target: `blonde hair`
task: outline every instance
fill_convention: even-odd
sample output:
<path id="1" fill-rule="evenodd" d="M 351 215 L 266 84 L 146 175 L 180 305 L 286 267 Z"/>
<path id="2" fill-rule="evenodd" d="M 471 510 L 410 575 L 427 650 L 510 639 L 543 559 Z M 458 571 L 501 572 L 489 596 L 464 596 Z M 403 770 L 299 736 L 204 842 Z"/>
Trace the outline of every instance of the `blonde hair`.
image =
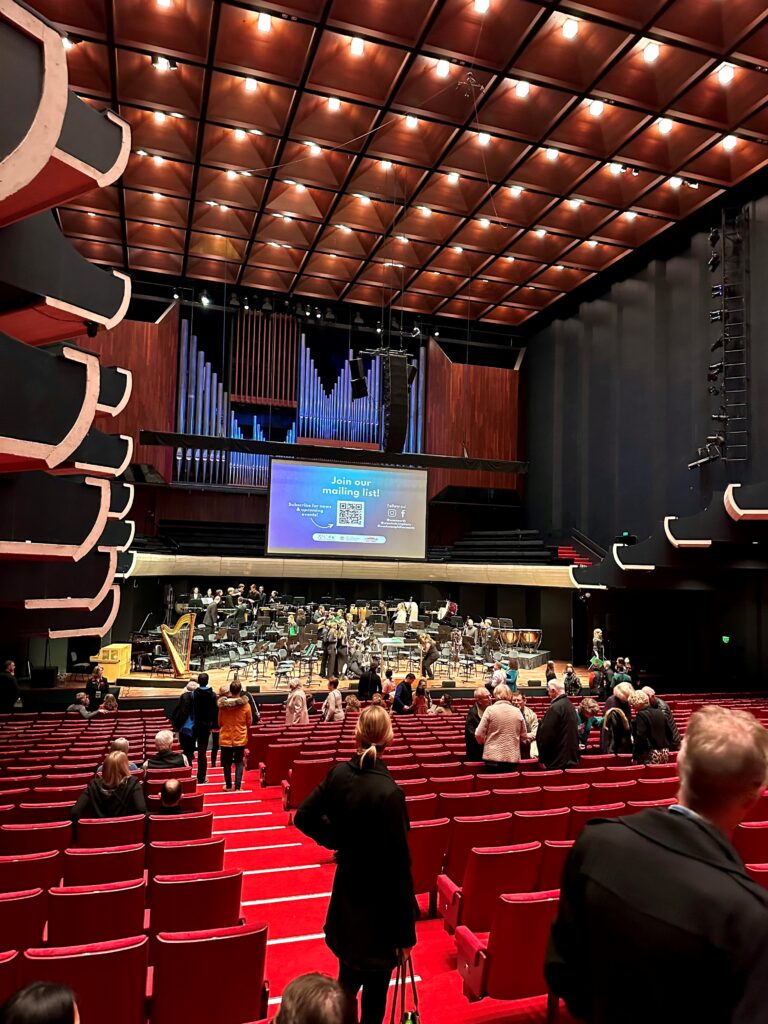
<path id="1" fill-rule="evenodd" d="M 112 751 L 105 757 L 102 775 L 104 784 L 110 788 L 115 788 L 121 784 L 130 774 L 129 762 L 126 753 L 122 751 Z"/>
<path id="2" fill-rule="evenodd" d="M 494 688 L 493 695 L 495 700 L 511 701 L 512 693 L 509 687 L 506 683 L 501 683 Z"/>
<path id="3" fill-rule="evenodd" d="M 393 740 L 393 729 L 389 715 L 383 707 L 372 705 L 361 712 L 356 725 L 356 739 L 360 764 L 362 766 L 366 758 L 370 755 L 375 762 L 378 755 Z"/>
<path id="4" fill-rule="evenodd" d="M 108 694 L 104 699 L 102 706 L 106 711 L 117 711 L 118 707 L 117 701 L 114 695 Z"/>
<path id="5" fill-rule="evenodd" d="M 346 709 L 349 711 L 358 711 L 361 707 L 361 703 L 359 699 L 356 695 L 352 694 L 347 697 L 346 702 Z"/>
<path id="6" fill-rule="evenodd" d="M 641 690 L 633 690 L 629 696 L 629 701 L 630 705 L 633 709 L 640 710 L 650 706 L 650 700 L 648 694 Z"/>
<path id="7" fill-rule="evenodd" d="M 613 695 L 620 700 L 625 702 L 629 701 L 631 695 L 635 692 L 633 687 L 630 683 L 624 682 L 619 682 L 613 689 Z"/>
<path id="8" fill-rule="evenodd" d="M 586 697 L 579 703 L 579 711 L 584 715 L 594 716 L 600 713 L 600 707 L 597 701 L 593 698 Z"/>
<path id="9" fill-rule="evenodd" d="M 693 810 L 718 810 L 727 804 L 743 802 L 756 797 L 768 781 L 768 732 L 749 712 L 708 705 L 691 715 L 677 761 L 681 785 L 681 798 Z"/>

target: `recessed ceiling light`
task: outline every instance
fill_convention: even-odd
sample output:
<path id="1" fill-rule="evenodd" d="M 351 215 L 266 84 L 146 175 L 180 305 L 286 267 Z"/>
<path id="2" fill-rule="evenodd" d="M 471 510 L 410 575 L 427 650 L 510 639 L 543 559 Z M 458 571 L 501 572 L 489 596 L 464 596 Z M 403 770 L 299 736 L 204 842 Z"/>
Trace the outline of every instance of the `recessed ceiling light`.
<path id="1" fill-rule="evenodd" d="M 158 165 L 162 164 L 164 162 L 164 158 L 162 156 L 158 155 L 154 155 L 153 158 L 154 163 Z"/>
<path id="2" fill-rule="evenodd" d="M 659 132 L 664 135 L 669 134 L 673 127 L 673 121 L 669 118 L 664 117 L 659 119 L 657 123 Z"/>
<path id="3" fill-rule="evenodd" d="M 634 211 L 626 211 L 624 214 L 625 219 L 632 221 L 637 218 L 637 213 Z"/>
<path id="4" fill-rule="evenodd" d="M 410 129 L 415 129 L 418 125 L 418 118 L 413 115 L 407 115 L 405 119 L 406 126 Z"/>
<path id="5" fill-rule="evenodd" d="M 460 179 L 460 175 L 456 172 L 452 172 L 448 174 L 447 179 L 449 183 L 454 184 L 458 183 Z"/>
<path id="6" fill-rule="evenodd" d="M 489 144 L 491 137 L 488 133 L 483 132 L 478 134 L 478 141 L 481 146 L 485 146 Z"/>
<path id="7" fill-rule="evenodd" d="M 481 228 L 486 229 L 490 226 L 490 220 L 487 218 L 482 218 L 478 221 Z"/>
<path id="8" fill-rule="evenodd" d="M 392 162 L 388 160 L 381 160 L 381 168 L 385 171 L 389 171 L 392 167 Z"/>
<path id="9" fill-rule="evenodd" d="M 224 212 L 227 212 L 229 209 L 228 205 L 223 204 L 219 204 L 219 209 Z"/>
<path id="10" fill-rule="evenodd" d="M 463 252 L 463 247 L 459 245 L 457 245 L 453 247 L 453 251 L 458 254 L 464 253 Z"/>
<path id="11" fill-rule="evenodd" d="M 350 42 L 350 49 L 352 54 L 356 56 L 362 56 L 364 52 L 365 46 L 364 40 L 359 37 L 353 37 Z"/>
<path id="12" fill-rule="evenodd" d="M 518 185 L 510 186 L 510 193 L 514 198 L 518 198 L 524 191 L 522 187 Z"/>
<path id="13" fill-rule="evenodd" d="M 425 216 L 431 216 L 432 212 L 430 208 L 425 206 L 421 206 L 423 207 L 420 207 L 420 212 Z"/>
<path id="14" fill-rule="evenodd" d="M 263 132 L 262 131 L 258 129 L 253 128 L 248 130 L 249 134 L 256 136 L 262 136 Z"/>
<path id="15" fill-rule="evenodd" d="M 306 186 L 304 184 L 300 183 L 296 183 L 295 186 L 296 190 L 301 193 L 305 191 L 306 190 Z"/>
<path id="16" fill-rule="evenodd" d="M 179 112 L 171 112 L 170 116 L 173 118 L 178 119 L 184 119 L 184 115 Z"/>
<path id="17" fill-rule="evenodd" d="M 432 273 L 436 276 L 441 276 L 441 274 L 439 271 L 435 270 L 433 270 Z"/>
<path id="18" fill-rule="evenodd" d="M 258 30 L 262 33 L 267 33 L 271 32 L 272 22 L 271 16 L 265 12 L 260 12 L 258 16 L 257 23 Z"/>
<path id="19" fill-rule="evenodd" d="M 335 259 L 337 258 L 337 254 L 330 254 L 330 258 Z"/>
<path id="20" fill-rule="evenodd" d="M 536 236 L 540 238 L 542 238 L 546 236 L 546 230 L 542 228 L 540 228 L 535 231 Z"/>
<path id="21" fill-rule="evenodd" d="M 569 200 L 569 205 L 572 210 L 576 210 L 582 205 L 583 201 L 579 199 L 575 198 Z"/>
<path id="22" fill-rule="evenodd" d="M 505 258 L 507 262 L 511 263 L 515 262 L 515 257 L 511 255 L 507 255 Z"/>
<path id="23" fill-rule="evenodd" d="M 258 87 L 258 83 L 256 79 L 249 77 L 245 79 L 244 83 L 246 91 L 251 92 L 255 92 Z"/>
<path id="24" fill-rule="evenodd" d="M 327 99 L 328 106 L 331 111 L 339 111 L 341 104 L 340 98 L 332 96 Z"/>
<path id="25" fill-rule="evenodd" d="M 172 5 L 172 0 L 156 0 L 158 7 L 166 9 L 170 8 Z"/>
<path id="26" fill-rule="evenodd" d="M 604 102 L 598 99 L 594 99 L 589 105 L 589 111 L 592 117 L 600 117 L 604 111 Z"/>
<path id="27" fill-rule="evenodd" d="M 519 80 L 515 86 L 515 92 L 516 96 L 520 98 L 524 98 L 528 96 L 530 91 L 530 85 L 527 81 Z"/>
<path id="28" fill-rule="evenodd" d="M 358 199 L 365 205 L 370 204 L 371 200 L 369 196 L 362 194 L 355 194 Z"/>
<path id="29" fill-rule="evenodd" d="M 153 68 L 159 72 L 167 72 L 178 69 L 175 61 L 163 56 L 156 56 L 152 61 Z"/>
<path id="30" fill-rule="evenodd" d="M 75 44 L 73 40 L 69 36 L 65 35 L 62 38 L 62 44 L 65 50 L 71 50 Z"/>
<path id="31" fill-rule="evenodd" d="M 142 149 L 140 149 L 136 151 L 138 156 L 143 157 L 147 156 L 147 152 Z"/>
<path id="32" fill-rule="evenodd" d="M 406 244 L 408 243 L 408 239 L 406 236 L 402 235 L 398 235 L 397 240 L 399 243 Z"/>
<path id="33" fill-rule="evenodd" d="M 219 204 L 216 201 L 212 200 L 207 200 L 206 203 L 209 207 L 215 207 Z"/>
<path id="34" fill-rule="evenodd" d="M 594 248 L 598 245 L 598 242 L 594 240 L 588 240 L 587 244 L 588 244 L 589 247 Z"/>
<path id="35" fill-rule="evenodd" d="M 683 182 L 681 177 L 674 176 L 669 179 L 669 184 L 671 188 L 675 189 L 679 189 Z"/>
<path id="36" fill-rule="evenodd" d="M 237 177 L 237 173 L 233 170 L 229 168 L 226 172 L 226 175 L 229 180 L 233 180 Z"/>
<path id="37" fill-rule="evenodd" d="M 556 265 L 555 269 L 559 271 L 563 271 L 565 269 L 564 265 Z"/>
<path id="38" fill-rule="evenodd" d="M 283 216 L 282 214 L 282 219 L 286 222 L 290 223 L 293 219 L 291 215 L 284 214 Z"/>
<path id="39" fill-rule="evenodd" d="M 247 177 L 251 177 L 252 175 L 250 171 L 245 170 L 240 172 L 239 172 L 242 176 Z"/>
<path id="40" fill-rule="evenodd" d="M 345 233 L 351 233 L 352 229 L 349 227 L 345 225 L 340 225 L 339 227 L 342 232 Z"/>
<path id="41" fill-rule="evenodd" d="M 443 59 L 437 61 L 435 69 L 437 76 L 441 78 L 445 78 L 449 75 L 450 69 L 450 65 L 448 61 Z"/>
<path id="42" fill-rule="evenodd" d="M 154 111 L 154 119 L 157 123 L 161 123 L 165 122 L 166 118 L 166 113 L 159 111 Z"/>
<path id="43" fill-rule="evenodd" d="M 316 156 L 321 153 L 321 148 L 318 144 L 314 143 L 308 143 L 309 149 L 311 155 Z"/>
<path id="44" fill-rule="evenodd" d="M 571 18 L 567 18 L 562 25 L 562 33 L 565 38 L 572 39 L 576 37 L 579 31 L 579 22 L 575 19 Z"/>
<path id="45" fill-rule="evenodd" d="M 164 197 L 161 193 L 157 192 L 153 192 L 152 194 L 154 199 L 156 200 L 160 200 Z"/>
<path id="46" fill-rule="evenodd" d="M 247 134 L 244 129 L 240 128 L 234 129 L 234 135 L 236 140 L 241 141 L 245 139 Z"/>
<path id="47" fill-rule="evenodd" d="M 732 135 L 728 135 L 723 139 L 722 144 L 723 148 L 727 151 L 732 151 L 736 147 L 738 140 L 736 136 Z"/>
<path id="48" fill-rule="evenodd" d="M 153 223 L 152 226 L 154 228 L 160 228 L 160 224 L 156 223 Z M 220 237 L 219 235 L 218 237 Z"/>
<path id="49" fill-rule="evenodd" d="M 718 69 L 717 74 L 720 84 L 727 85 L 733 80 L 735 72 L 733 64 L 726 63 L 722 63 Z"/>
<path id="50" fill-rule="evenodd" d="M 554 161 L 558 159 L 559 155 L 559 151 L 554 148 L 547 148 L 545 152 L 546 158 L 550 161 Z"/>
<path id="51" fill-rule="evenodd" d="M 660 45 L 654 41 L 650 41 L 645 46 L 643 50 L 643 56 L 646 63 L 653 63 L 658 59 L 660 52 Z"/>
<path id="52" fill-rule="evenodd" d="M 619 163 L 613 162 L 608 165 L 609 170 L 612 175 L 617 176 L 623 172 L 623 166 Z"/>
<path id="53" fill-rule="evenodd" d="M 486 13 L 489 9 L 490 5 L 490 0 L 474 0 L 474 7 L 475 11 L 482 14 Z"/>
<path id="54" fill-rule="evenodd" d="M 95 217 L 96 215 L 94 212 L 88 211 L 87 214 L 90 217 Z"/>
<path id="55" fill-rule="evenodd" d="M 273 241 L 269 241 L 268 244 L 271 247 L 279 248 L 280 246 L 281 245 L 277 242 Z"/>

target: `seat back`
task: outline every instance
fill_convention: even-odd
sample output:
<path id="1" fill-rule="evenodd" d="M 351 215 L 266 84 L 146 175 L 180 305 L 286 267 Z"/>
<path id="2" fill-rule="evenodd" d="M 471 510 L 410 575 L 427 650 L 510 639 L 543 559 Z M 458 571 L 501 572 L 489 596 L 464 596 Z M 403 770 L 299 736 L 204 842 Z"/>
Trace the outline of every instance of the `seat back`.
<path id="1" fill-rule="evenodd" d="M 155 957 L 151 1024 L 176 1024 L 180 1021 L 214 1021 L 218 1024 L 241 1024 L 266 1017 L 267 1011 L 264 978 L 267 932 L 267 924 L 253 924 L 240 927 L 188 932 L 160 933 L 155 940 Z M 247 977 L 240 975 L 240 983 L 189 985 L 178 983 L 188 974 L 191 964 L 205 964 L 206 977 L 223 978 L 231 976 L 233 965 L 240 965 Z"/>
<path id="2" fill-rule="evenodd" d="M 289 806 L 293 809 L 298 808 L 304 800 L 326 777 L 328 773 L 334 765 L 333 758 L 303 761 L 296 760 L 290 772 L 289 785 Z"/>
<path id="3" fill-rule="evenodd" d="M 677 796 L 680 784 L 677 776 L 644 779 L 646 778 L 638 778 L 636 785 L 629 798 L 633 800 L 656 800 L 672 798 Z"/>
<path id="4" fill-rule="evenodd" d="M 548 840 L 544 842 L 539 874 L 535 887 L 536 891 L 546 891 L 552 889 L 559 889 L 564 866 L 568 856 L 574 844 L 574 840 Z"/>
<path id="5" fill-rule="evenodd" d="M 598 818 L 614 818 L 627 814 L 626 803 L 616 802 L 608 804 L 572 807 L 569 828 L 568 838 L 576 839 L 586 822 Z"/>
<path id="6" fill-rule="evenodd" d="M 536 786 L 508 789 L 493 789 L 490 804 L 492 813 L 513 812 L 519 810 L 538 810 L 542 809 L 543 793 L 542 787 Z"/>
<path id="7" fill-rule="evenodd" d="M 590 788 L 587 783 L 553 787 L 544 786 L 542 796 L 542 809 L 561 808 L 565 806 L 569 807 L 575 804 L 582 804 L 588 801 Z"/>
<path id="8" fill-rule="evenodd" d="M 17 823 L 26 824 L 61 821 L 70 821 L 75 800 L 62 802 L 48 803 L 19 803 L 17 811 Z"/>
<path id="9" fill-rule="evenodd" d="M 47 910 L 46 891 L 40 887 L 16 892 L 0 893 L 0 935 L 4 944 L 12 944 L 21 949 L 39 945 L 43 941 Z"/>
<path id="10" fill-rule="evenodd" d="M 750 821 L 739 824 L 734 831 L 732 840 L 734 846 L 746 864 L 763 864 L 768 863 L 768 820 L 763 822 Z"/>
<path id="11" fill-rule="evenodd" d="M 438 793 L 437 816 L 452 818 L 460 816 L 478 816 L 490 813 L 491 803 L 489 790 L 468 792 L 450 793 Z"/>
<path id="12" fill-rule="evenodd" d="M 147 842 L 151 844 L 155 842 L 176 842 L 212 838 L 213 812 L 196 812 L 195 813 L 174 815 L 149 815 L 147 825 Z"/>
<path id="13" fill-rule="evenodd" d="M 182 794 L 179 804 L 183 813 L 198 813 L 203 811 L 204 801 L 204 795 L 201 791 L 194 793 L 190 793 Z M 156 815 L 160 813 L 161 805 L 161 798 L 158 796 L 150 796 L 146 798 L 146 803 L 149 814 Z"/>
<path id="14" fill-rule="evenodd" d="M 61 878 L 62 864 L 62 855 L 58 850 L 44 852 L 0 857 L 0 892 L 16 892 L 39 888 L 46 890 L 52 886 L 58 885 Z"/>
<path id="15" fill-rule="evenodd" d="M 145 847 L 143 842 L 116 847 L 98 848 L 71 848 L 64 851 L 63 882 L 64 886 L 80 886 L 139 879 L 143 876 L 145 861 Z"/>
<path id="16" fill-rule="evenodd" d="M 152 884 L 152 905 L 150 925 L 153 936 L 159 932 L 200 930 L 189 925 L 204 925 L 206 929 L 235 927 L 240 921 L 243 872 L 235 870 L 224 870 L 190 875 L 155 875 Z M 154 942 L 150 951 L 150 959 L 154 960 Z"/>
<path id="17" fill-rule="evenodd" d="M 147 867 L 151 890 L 152 878 L 157 875 L 194 874 L 202 872 L 221 871 L 223 867 L 224 848 L 225 842 L 223 837 L 189 841 L 160 841 L 151 843 L 148 848 Z"/>
<path id="18" fill-rule="evenodd" d="M 9 824 L 0 826 L 0 855 L 12 855 L 32 853 L 40 853 L 52 850 L 62 850 L 71 844 L 72 832 L 71 822 L 56 822 L 28 825 L 19 825 Z"/>
<path id="19" fill-rule="evenodd" d="M 626 780 L 596 783 L 592 786 L 590 800 L 576 801 L 581 804 L 602 804 L 646 798 L 638 792 L 638 783 L 636 779 L 631 778 Z"/>
<path id="20" fill-rule="evenodd" d="M 145 935 L 132 938 L 78 946 L 37 948 L 28 949 L 23 956 L 21 973 L 23 985 L 38 981 L 47 981 L 68 986 L 77 993 L 77 1002 L 81 1024 L 103 1024 L 107 1020 L 112 1024 L 145 1024 L 145 1002 L 148 940 Z M 183 971 L 176 979 L 184 978 Z"/>
<path id="21" fill-rule="evenodd" d="M 443 872 L 456 884 L 461 886 L 469 853 L 472 848 L 478 846 L 502 846 L 511 843 L 512 815 L 508 812 L 499 814 L 461 817 L 457 817 L 451 820 L 445 861 Z"/>
<path id="22" fill-rule="evenodd" d="M 542 844 L 537 842 L 501 847 L 475 847 L 469 852 L 462 889 L 461 924 L 475 932 L 485 932 L 491 929 L 499 898 L 513 881 L 516 888 L 526 892 L 534 889 L 539 872 L 542 853 Z"/>
<path id="23" fill-rule="evenodd" d="M 440 794 L 449 793 L 455 794 L 468 793 L 475 789 L 475 777 L 472 775 L 467 775 L 447 776 L 443 777 L 431 775 L 431 766 L 424 769 L 430 772 L 429 784 L 430 786 L 430 791 Z M 490 788 L 482 786 L 477 788 L 483 790 Z"/>
<path id="24" fill-rule="evenodd" d="M 145 839 L 146 820 L 144 815 L 132 815 L 123 817 L 92 819 L 79 819 L 76 829 L 77 846 L 85 848 L 100 848 L 143 843 Z"/>
<path id="25" fill-rule="evenodd" d="M 281 781 L 288 778 L 288 772 L 301 751 L 302 743 L 275 743 L 267 746 L 265 758 L 264 785 L 268 786 L 275 785 L 280 785 Z"/>
<path id="26" fill-rule="evenodd" d="M 16 950 L 0 952 L 0 1005 L 4 1004 L 21 986 L 20 977 L 21 954 Z"/>
<path id="27" fill-rule="evenodd" d="M 435 819 L 413 822 L 408 834 L 408 842 L 411 858 L 411 868 L 415 893 L 435 892 L 437 876 L 441 872 L 447 846 L 450 822 L 448 818 Z"/>
<path id="28" fill-rule="evenodd" d="M 547 991 L 543 970 L 550 929 L 557 912 L 559 897 L 558 889 L 542 892 L 501 895 L 489 934 L 487 951 L 488 967 L 486 982 L 486 994 L 492 998 L 510 1000 L 526 998 L 542 995 Z"/>
<path id="29" fill-rule="evenodd" d="M 745 867 L 750 877 L 756 882 L 764 888 L 768 889 L 768 863 L 763 863 L 759 864 L 746 864 Z"/>
<path id="30" fill-rule="evenodd" d="M 529 780 L 526 784 L 522 782 L 520 772 L 510 772 L 490 774 L 484 774 L 481 766 L 475 778 L 475 788 L 480 790 L 489 789 L 491 790 L 500 789 L 510 790 L 522 785 L 532 785 Z"/>
<path id="31" fill-rule="evenodd" d="M 512 829 L 512 835 L 514 843 L 522 843 L 535 841 L 560 840 L 567 838 L 569 808 L 562 807 L 536 811 L 515 811 Z"/>
<path id="32" fill-rule="evenodd" d="M 405 800 L 407 814 L 411 823 L 423 820 L 433 820 L 437 815 L 437 811 L 438 799 L 436 794 L 432 793 L 413 796 L 406 795 Z"/>
<path id="33" fill-rule="evenodd" d="M 141 935 L 144 929 L 145 901 L 145 882 L 141 877 L 133 880 L 80 886 L 57 886 L 50 889 L 48 895 L 48 943 L 55 946 L 65 946 L 107 941 Z"/>

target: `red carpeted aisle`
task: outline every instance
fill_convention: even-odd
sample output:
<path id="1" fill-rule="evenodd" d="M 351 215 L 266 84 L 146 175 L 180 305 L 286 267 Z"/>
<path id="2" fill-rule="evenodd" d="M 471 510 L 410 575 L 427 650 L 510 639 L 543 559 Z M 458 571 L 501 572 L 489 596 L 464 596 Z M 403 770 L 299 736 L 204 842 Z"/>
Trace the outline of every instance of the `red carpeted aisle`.
<path id="1" fill-rule="evenodd" d="M 270 985 L 270 1010 L 273 1015 L 285 985 L 295 976 L 314 969 L 335 975 L 337 963 L 323 942 L 323 926 L 335 868 L 331 854 L 302 835 L 288 821 L 288 814 L 282 810 L 279 787 L 260 789 L 255 771 L 246 777 L 246 789 L 240 793 L 224 793 L 221 769 L 213 770 L 204 788 L 206 808 L 214 812 L 214 835 L 226 837 L 225 867 L 243 869 L 243 913 L 249 922 L 266 921 L 269 925 L 267 975 Z M 545 1024 L 545 998 L 511 1003 L 487 1000 L 472 1004 L 463 997 L 461 980 L 456 970 L 455 940 L 444 931 L 440 919 L 422 919 L 417 926 L 418 943 L 414 955 L 423 1021 L 429 1024 Z M 562 1024 L 568 1024 L 570 1017 L 563 1013 Z"/>

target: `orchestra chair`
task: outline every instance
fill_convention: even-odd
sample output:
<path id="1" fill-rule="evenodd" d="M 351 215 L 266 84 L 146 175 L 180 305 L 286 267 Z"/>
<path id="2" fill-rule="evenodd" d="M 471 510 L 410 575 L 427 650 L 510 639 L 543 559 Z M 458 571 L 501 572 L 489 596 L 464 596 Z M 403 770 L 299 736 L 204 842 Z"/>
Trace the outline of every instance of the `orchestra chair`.
<path id="1" fill-rule="evenodd" d="M 539 873 L 542 856 L 542 845 L 539 841 L 524 844 L 496 847 L 473 847 L 469 853 L 462 884 L 458 884 L 444 874 L 439 875 L 437 881 L 437 909 L 447 931 L 452 934 L 461 923 L 474 932 L 486 932 L 490 930 L 499 898 L 513 879 L 516 887 L 525 892 L 533 890 Z"/>

